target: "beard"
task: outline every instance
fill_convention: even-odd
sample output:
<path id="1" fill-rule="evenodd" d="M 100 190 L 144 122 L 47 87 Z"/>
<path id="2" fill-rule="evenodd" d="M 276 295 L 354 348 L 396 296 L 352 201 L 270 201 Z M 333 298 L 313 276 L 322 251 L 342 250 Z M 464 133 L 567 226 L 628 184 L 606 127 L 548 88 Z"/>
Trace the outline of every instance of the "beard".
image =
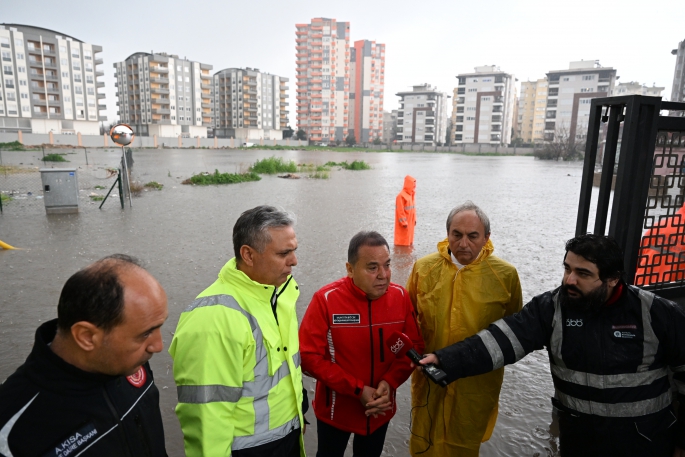
<path id="1" fill-rule="evenodd" d="M 562 284 L 559 293 L 560 304 L 575 310 L 586 312 L 591 312 L 600 310 L 603 307 L 606 300 L 608 288 L 607 282 L 603 280 L 602 284 L 587 294 L 583 294 L 579 289 L 574 286 Z M 571 297 L 568 293 L 569 291 L 573 291 L 580 295 L 577 297 Z"/>

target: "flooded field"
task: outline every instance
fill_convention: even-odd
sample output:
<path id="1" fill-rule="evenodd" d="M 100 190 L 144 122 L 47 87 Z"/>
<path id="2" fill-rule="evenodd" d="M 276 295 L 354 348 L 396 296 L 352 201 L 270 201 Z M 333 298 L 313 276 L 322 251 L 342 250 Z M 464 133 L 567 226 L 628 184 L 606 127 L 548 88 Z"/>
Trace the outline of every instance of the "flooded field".
<path id="1" fill-rule="evenodd" d="M 106 177 L 105 167 L 117 167 L 120 151 L 88 151 L 88 168 L 83 151 L 65 156 L 71 162 L 55 165 L 83 167 L 79 174 L 82 207 L 80 214 L 46 216 L 40 194 L 22 195 L 5 205 L 0 220 L 0 239 L 23 250 L 0 252 L 0 381 L 13 372 L 29 353 L 37 325 L 56 316 L 57 299 L 64 281 L 80 267 L 111 253 L 123 252 L 143 259 L 151 273 L 161 281 L 169 297 L 169 319 L 163 328 L 165 351 L 153 357 L 151 362 L 160 391 L 169 456 L 183 456 L 183 439 L 173 410 L 177 397 L 167 350 L 181 310 L 215 279 L 220 268 L 232 257 L 231 230 L 241 211 L 264 203 L 279 206 L 297 214 L 298 262 L 294 274 L 302 289 L 297 312 L 301 319 L 313 293 L 323 285 L 344 275 L 347 245 L 351 236 L 363 228 L 376 230 L 392 240 L 395 195 L 401 190 L 406 173 L 417 178 L 417 222 L 414 247 L 393 250 L 393 281 L 404 285 L 414 261 L 436 250 L 436 243 L 445 237 L 445 220 L 450 208 L 470 198 L 490 215 L 495 253 L 518 267 L 525 300 L 559 285 L 564 243 L 574 232 L 582 169 L 580 163 L 554 163 L 537 161 L 530 157 L 476 157 L 451 154 L 417 153 L 351 153 L 280 151 L 152 150 L 134 151 L 134 178 L 142 182 L 157 181 L 165 186 L 161 191 L 148 191 L 133 200 L 133 207 L 121 210 L 118 199 L 108 200 L 101 211 L 87 196 L 99 185 L 107 188 L 113 180 Z M 557 456 L 557 433 L 553 425 L 550 400 L 553 390 L 546 354 L 539 351 L 506 370 L 500 405 L 500 415 L 492 439 L 481 447 L 481 456 Z M 258 182 L 206 187 L 180 185 L 195 172 L 243 172 L 256 160 L 274 155 L 301 163 L 321 165 L 329 161 L 364 160 L 374 168 L 364 171 L 332 170 L 329 179 L 283 179 L 266 175 Z M 410 388 L 406 383 L 398 393 L 398 412 L 389 429 L 384 456 L 408 456 Z M 40 152 L 2 152 L 2 163 L 27 168 L 40 166 Z M 309 455 L 316 454 L 315 424 L 308 429 L 305 439 Z M 306 384 L 313 396 L 311 381 Z"/>

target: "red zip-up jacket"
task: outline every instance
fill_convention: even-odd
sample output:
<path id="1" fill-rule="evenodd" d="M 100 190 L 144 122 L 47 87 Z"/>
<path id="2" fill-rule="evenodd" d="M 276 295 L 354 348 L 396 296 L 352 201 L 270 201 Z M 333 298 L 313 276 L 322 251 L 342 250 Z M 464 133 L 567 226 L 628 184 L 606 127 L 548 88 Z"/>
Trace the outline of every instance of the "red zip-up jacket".
<path id="1" fill-rule="evenodd" d="M 407 334 L 418 352 L 422 353 L 424 346 L 416 321 L 414 309 L 407 292 L 402 286 L 391 283 L 386 293 L 376 300 L 370 300 L 362 290 L 355 286 L 351 278 L 346 277 L 325 286 L 315 293 L 303 319 L 299 332 L 302 367 L 304 374 L 318 379 L 313 406 L 317 419 L 345 431 L 367 436 L 392 419 L 396 410 L 395 391 L 413 372 L 408 357 L 396 358 L 386 346 L 386 340 L 394 330 Z M 365 416 L 365 409 L 360 400 L 364 385 L 376 388 L 381 380 L 385 380 L 392 389 L 393 409 L 375 418 Z"/>

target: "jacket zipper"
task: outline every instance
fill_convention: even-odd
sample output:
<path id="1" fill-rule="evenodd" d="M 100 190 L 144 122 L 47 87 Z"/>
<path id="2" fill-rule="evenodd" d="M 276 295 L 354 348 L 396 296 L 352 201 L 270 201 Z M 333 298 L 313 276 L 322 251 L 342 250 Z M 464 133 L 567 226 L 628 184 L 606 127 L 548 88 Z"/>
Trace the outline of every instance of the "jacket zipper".
<path id="1" fill-rule="evenodd" d="M 127 452 L 129 456 L 133 457 L 133 453 L 128 442 L 124 428 L 123 423 L 120 417 L 116 411 L 109 395 L 105 387 L 103 385 L 102 389 L 104 397 L 110 411 L 116 420 L 119 425 L 120 430 L 120 434 L 126 446 Z"/>
<path id="2" fill-rule="evenodd" d="M 279 323 L 277 313 L 277 301 L 278 299 L 283 293 L 289 284 L 289 283 L 292 279 L 292 276 L 290 276 L 283 286 L 281 292 L 277 294 L 277 289 L 275 286 L 270 302 L 271 302 L 272 310 L 273 313 L 277 324 L 279 327 Z"/>
<path id="3" fill-rule="evenodd" d="M 384 343 L 383 332 L 383 328 L 379 328 L 379 343 L 380 349 L 379 347 L 380 357 L 380 362 L 383 363 L 384 361 L 384 347 L 385 347 Z"/>
<path id="4" fill-rule="evenodd" d="M 371 366 L 370 375 L 370 381 L 369 386 L 373 388 L 374 382 L 374 340 L 373 336 L 372 315 L 372 302 L 369 298 L 368 303 L 368 315 L 369 321 L 370 343 Z M 370 435 L 370 421 L 371 417 L 367 415 L 367 435 Z"/>
<path id="5" fill-rule="evenodd" d="M 135 422 L 137 426 L 141 441 L 145 450 L 145 455 L 151 457 L 152 457 L 152 454 L 149 443 L 146 437 L 145 429 L 139 414 L 136 414 L 134 418 Z"/>

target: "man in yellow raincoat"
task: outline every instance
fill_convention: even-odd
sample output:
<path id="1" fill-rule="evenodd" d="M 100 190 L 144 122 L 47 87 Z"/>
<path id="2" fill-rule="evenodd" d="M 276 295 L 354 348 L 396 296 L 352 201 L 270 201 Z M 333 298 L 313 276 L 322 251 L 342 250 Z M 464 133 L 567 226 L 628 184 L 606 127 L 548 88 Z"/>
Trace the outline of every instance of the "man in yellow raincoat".
<path id="1" fill-rule="evenodd" d="M 438 244 L 438 251 L 419 260 L 414 265 L 407 286 L 410 297 L 417 310 L 420 328 L 426 345 L 425 352 L 429 353 L 465 339 L 488 327 L 491 323 L 522 309 L 522 295 L 518 273 L 512 265 L 493 255 L 494 247 L 490 238 L 490 224 L 487 215 L 476 205 L 468 201 L 452 209 L 447 219 L 447 238 Z M 499 396 L 504 370 L 499 369 L 487 374 L 461 379 L 444 388 L 433 384 L 420 372 L 412 374 L 412 397 L 413 415 L 410 451 L 414 457 L 419 453 L 423 457 L 465 457 L 478 456 L 480 444 L 490 438 L 497 418 Z"/>

